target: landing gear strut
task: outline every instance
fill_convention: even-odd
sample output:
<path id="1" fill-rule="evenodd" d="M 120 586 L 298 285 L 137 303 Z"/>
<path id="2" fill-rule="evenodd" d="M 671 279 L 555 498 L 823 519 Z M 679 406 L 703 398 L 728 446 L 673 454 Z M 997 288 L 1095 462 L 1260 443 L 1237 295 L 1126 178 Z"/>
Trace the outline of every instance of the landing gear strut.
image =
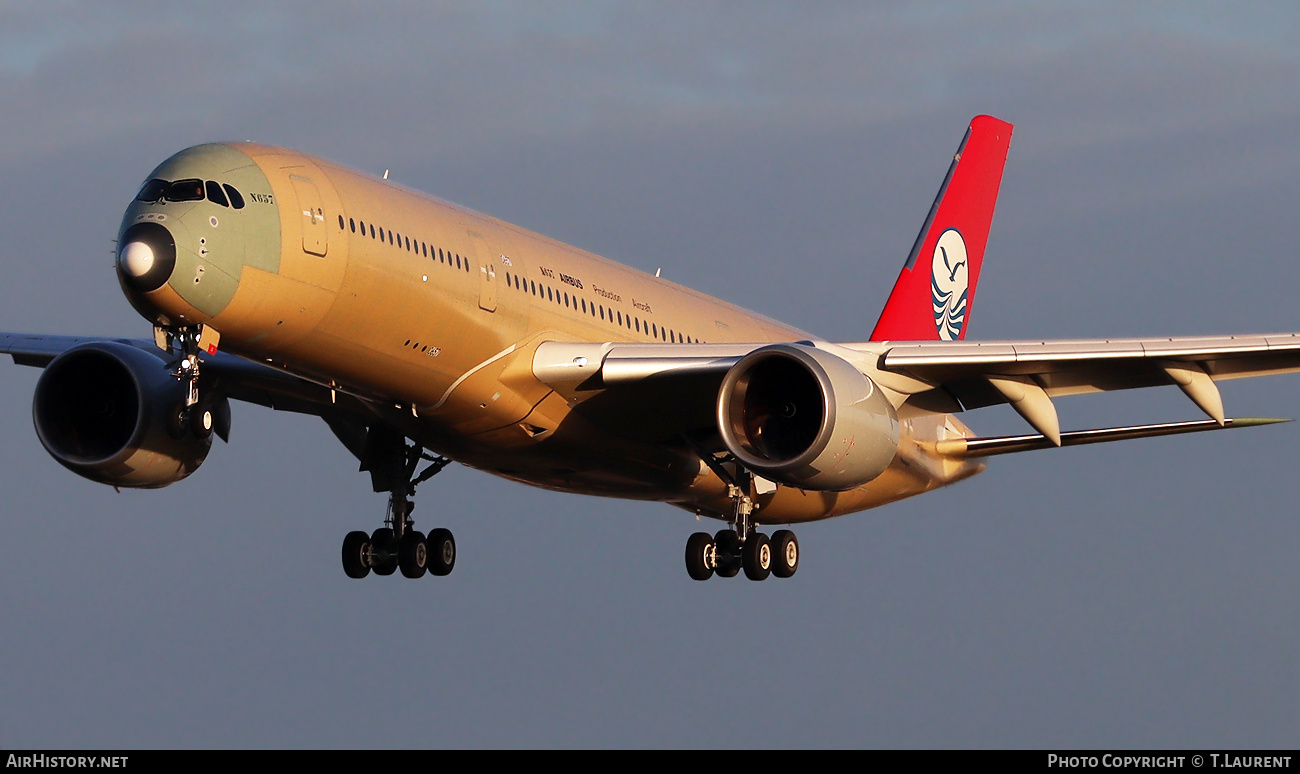
<path id="1" fill-rule="evenodd" d="M 179 344 L 180 354 L 172 363 L 171 375 L 188 386 L 184 402 L 173 403 L 168 409 L 167 428 L 172 437 L 182 438 L 189 434 L 201 439 L 210 437 L 217 422 L 214 401 L 206 396 L 201 396 L 199 387 L 200 369 L 200 341 L 204 332 L 202 324 L 172 328 L 155 328 L 155 341 L 164 351 L 172 352 Z"/>
<path id="2" fill-rule="evenodd" d="M 436 576 L 447 576 L 454 568 L 456 556 L 455 542 L 451 532 L 441 528 L 432 530 L 427 536 L 415 529 L 411 514 L 415 506 L 410 500 L 417 486 L 437 474 L 452 461 L 446 458 L 431 455 L 418 445 L 408 443 L 404 437 L 386 428 L 376 427 L 370 430 L 362 460 L 362 469 L 371 473 L 375 491 L 388 491 L 390 496 L 384 526 L 369 535 L 360 531 L 351 532 L 343 539 L 342 562 L 345 573 L 352 578 L 365 578 L 372 570 L 378 575 L 390 575 L 400 569 L 405 578 L 419 578 L 427 573 Z M 422 460 L 431 463 L 416 476 L 416 471 Z"/>
<path id="3" fill-rule="evenodd" d="M 729 480 L 728 491 L 733 503 L 731 528 L 722 530 L 712 536 L 702 532 L 694 533 L 687 541 L 685 560 L 688 573 L 693 580 L 704 581 L 715 575 L 728 578 L 737 575 L 742 569 L 749 580 L 761 581 L 772 575 L 782 578 L 791 577 L 797 571 L 799 554 L 797 540 L 793 532 L 780 529 L 770 538 L 757 530 L 750 518 L 756 506 L 749 494 L 753 489 L 753 475 L 742 468 L 737 476 L 725 475 L 724 480 Z"/>
<path id="4" fill-rule="evenodd" d="M 192 435 L 197 438 L 209 438 L 214 431 L 225 441 L 230 436 L 230 408 L 225 399 L 206 388 L 200 394 L 199 385 L 199 354 L 206 341 L 214 347 L 219 338 L 215 329 L 204 329 L 203 325 L 183 325 L 177 328 L 153 328 L 153 340 L 160 349 L 170 353 L 181 350 L 170 366 L 173 377 L 187 386 L 185 400 L 172 403 L 166 411 L 166 429 L 175 439 Z"/>

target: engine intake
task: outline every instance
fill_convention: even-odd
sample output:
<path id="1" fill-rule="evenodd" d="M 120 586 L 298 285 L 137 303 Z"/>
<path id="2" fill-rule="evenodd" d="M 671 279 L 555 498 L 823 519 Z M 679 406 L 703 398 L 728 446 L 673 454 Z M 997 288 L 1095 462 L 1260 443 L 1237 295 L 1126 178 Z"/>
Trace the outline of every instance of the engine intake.
<path id="1" fill-rule="evenodd" d="M 212 444 L 211 438 L 177 430 L 176 422 L 168 423 L 168 414 L 184 404 L 187 387 L 170 375 L 166 364 L 159 358 L 125 343 L 102 341 L 80 345 L 61 354 L 46 367 L 37 385 L 33 402 L 33 417 L 38 439 L 55 460 L 77 474 L 94 481 L 119 487 L 160 488 L 186 477 L 202 464 Z"/>
<path id="2" fill-rule="evenodd" d="M 794 344 L 778 344 L 756 349 L 731 368 L 724 379 L 718 396 L 717 421 L 725 445 L 741 464 L 768 479 L 804 489 L 842 491 L 869 482 L 881 474 L 894 458 L 898 443 L 898 421 L 893 407 L 866 375 L 842 358 L 810 346 Z"/>

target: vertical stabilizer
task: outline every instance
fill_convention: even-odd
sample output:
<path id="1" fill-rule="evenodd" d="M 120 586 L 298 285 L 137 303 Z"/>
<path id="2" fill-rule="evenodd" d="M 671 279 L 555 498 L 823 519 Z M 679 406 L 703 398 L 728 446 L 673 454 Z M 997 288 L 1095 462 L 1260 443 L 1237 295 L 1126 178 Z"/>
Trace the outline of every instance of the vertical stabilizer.
<path id="1" fill-rule="evenodd" d="M 872 334 L 870 340 L 959 340 L 964 339 L 1011 137 L 1013 125 L 989 116 L 977 116 L 971 123 Z"/>

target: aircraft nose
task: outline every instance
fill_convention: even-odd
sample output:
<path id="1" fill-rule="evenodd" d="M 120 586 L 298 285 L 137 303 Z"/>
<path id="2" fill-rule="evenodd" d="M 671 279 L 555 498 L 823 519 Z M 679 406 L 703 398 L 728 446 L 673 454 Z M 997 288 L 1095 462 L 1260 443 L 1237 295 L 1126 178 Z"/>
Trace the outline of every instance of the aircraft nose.
<path id="1" fill-rule="evenodd" d="M 168 281 L 175 267 L 176 255 L 175 241 L 170 231 L 163 225 L 153 222 L 146 222 L 133 225 L 126 230 L 119 242 L 118 268 L 123 281 L 128 287 L 140 292 L 150 292 L 159 288 Z"/>

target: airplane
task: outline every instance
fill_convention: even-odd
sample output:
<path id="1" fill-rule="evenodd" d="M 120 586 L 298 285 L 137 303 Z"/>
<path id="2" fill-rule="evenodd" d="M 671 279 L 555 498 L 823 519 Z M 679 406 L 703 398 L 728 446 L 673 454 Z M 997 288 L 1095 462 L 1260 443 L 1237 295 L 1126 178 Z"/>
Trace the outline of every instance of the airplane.
<path id="1" fill-rule="evenodd" d="M 246 142 L 206 144 L 182 150 L 154 168 L 126 209 L 116 241 L 115 274 L 128 301 L 153 327 L 153 338 L 131 339 L 2 333 L 0 349 L 22 365 L 43 368 L 32 399 L 35 430 L 47 453 L 75 474 L 114 487 L 159 488 L 197 471 L 217 437 L 229 442 L 232 399 L 320 417 L 369 474 L 374 491 L 390 495 L 382 527 L 345 535 L 341 555 L 345 575 L 445 576 L 453 570 L 458 552 L 450 530 L 415 530 L 412 499 L 417 488 L 454 461 L 515 481 L 563 492 L 664 502 L 723 523 L 721 531 L 690 534 L 684 558 L 689 577 L 791 578 L 799 567 L 799 545 L 793 530 L 760 531 L 859 512 L 957 482 L 984 471 L 988 457 L 1031 450 L 1268 424 L 1285 420 L 1226 417 L 1216 381 L 1300 370 L 1300 334 L 1056 341 L 966 341 L 966 334 L 1013 126 L 987 115 L 970 122 L 871 336 L 864 342 L 833 343 L 709 296 L 428 195 L 291 150 Z M 1208 417 L 1181 422 L 1062 431 L 1053 401 L 1061 396 L 1173 384 Z M 956 414 L 1008 403 L 1036 432 L 980 438 Z"/>

